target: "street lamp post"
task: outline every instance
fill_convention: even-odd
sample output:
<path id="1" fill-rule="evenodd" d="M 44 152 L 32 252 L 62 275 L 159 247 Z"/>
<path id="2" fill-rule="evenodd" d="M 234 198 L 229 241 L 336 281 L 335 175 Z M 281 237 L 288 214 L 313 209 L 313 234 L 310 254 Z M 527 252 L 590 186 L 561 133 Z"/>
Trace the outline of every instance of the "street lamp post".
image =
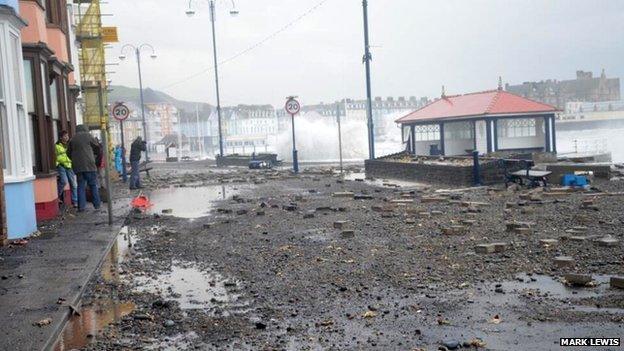
<path id="1" fill-rule="evenodd" d="M 136 56 L 138 69 L 138 73 L 140 94 L 141 114 L 142 116 L 143 136 L 144 140 L 147 145 L 148 139 L 148 133 L 146 120 L 145 113 L 145 109 L 143 89 L 142 79 L 141 60 L 141 51 L 146 48 L 152 51 L 150 57 L 154 60 L 157 56 L 155 53 L 155 49 L 149 44 L 143 44 L 136 46 L 131 44 L 127 44 L 122 47 L 121 51 L 120 60 L 125 60 L 126 56 L 124 53 L 126 49 L 130 49 L 134 51 Z M 149 157 L 149 147 L 145 150 L 146 158 L 146 163 L 150 162 Z"/>
<path id="2" fill-rule="evenodd" d="M 215 77 L 217 108 L 218 126 L 220 158 L 224 156 L 223 136 L 222 129 L 222 119 L 220 99 L 219 77 L 218 70 L 218 64 L 217 51 L 216 36 L 215 23 L 216 17 L 215 0 L 209 0 L 211 21 L 213 48 L 213 53 Z M 192 0 L 189 0 L 189 7 L 186 13 L 189 17 L 195 16 L 195 12 L 192 8 Z M 232 8 L 230 11 L 230 15 L 235 16 L 239 14 L 235 7 L 234 0 L 232 0 Z"/>
<path id="3" fill-rule="evenodd" d="M 367 101 L 367 114 L 368 128 L 369 150 L 369 159 L 375 159 L 374 132 L 374 128 L 372 112 L 371 74 L 370 61 L 372 60 L 372 56 L 370 52 L 368 21 L 368 0 L 363 0 L 363 9 L 365 52 L 363 60 L 366 68 L 366 79 Z"/>

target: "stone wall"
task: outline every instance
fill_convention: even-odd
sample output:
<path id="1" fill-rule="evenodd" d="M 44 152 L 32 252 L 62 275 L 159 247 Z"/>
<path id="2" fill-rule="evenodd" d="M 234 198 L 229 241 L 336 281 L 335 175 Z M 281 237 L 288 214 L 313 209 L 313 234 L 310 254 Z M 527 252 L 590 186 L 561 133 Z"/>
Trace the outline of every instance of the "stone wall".
<path id="1" fill-rule="evenodd" d="M 406 162 L 398 161 L 392 158 L 398 155 L 392 155 L 387 157 L 373 160 L 365 160 L 365 166 L 366 176 L 376 178 L 385 178 L 410 181 L 461 187 L 473 186 L 473 167 L 471 162 L 470 165 L 462 165 L 454 164 L 451 160 L 472 160 L 472 157 L 445 157 L 448 163 Z M 501 184 L 504 182 L 504 171 L 495 159 L 480 159 L 480 171 L 482 185 Z M 520 161 L 510 160 L 506 160 L 509 173 L 521 169 Z M 437 159 L 433 156 L 432 160 Z"/>

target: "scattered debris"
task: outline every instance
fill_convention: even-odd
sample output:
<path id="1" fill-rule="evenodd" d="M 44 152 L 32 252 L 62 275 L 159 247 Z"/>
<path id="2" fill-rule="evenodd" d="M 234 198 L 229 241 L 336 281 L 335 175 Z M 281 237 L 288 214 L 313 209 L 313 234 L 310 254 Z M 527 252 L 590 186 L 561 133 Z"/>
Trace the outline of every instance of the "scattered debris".
<path id="1" fill-rule="evenodd" d="M 44 319 L 43 319 L 33 323 L 34 326 L 41 327 L 47 326 L 51 324 L 52 322 L 52 318 L 46 318 Z"/>

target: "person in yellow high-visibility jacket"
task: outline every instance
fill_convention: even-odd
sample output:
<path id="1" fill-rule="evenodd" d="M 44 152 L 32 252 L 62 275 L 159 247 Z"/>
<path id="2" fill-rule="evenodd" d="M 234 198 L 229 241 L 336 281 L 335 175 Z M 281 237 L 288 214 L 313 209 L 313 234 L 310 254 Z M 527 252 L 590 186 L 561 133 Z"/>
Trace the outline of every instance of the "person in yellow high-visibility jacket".
<path id="1" fill-rule="evenodd" d="M 69 141 L 69 135 L 67 131 L 62 131 L 59 136 L 59 139 L 55 146 L 56 161 L 56 165 L 58 176 L 58 197 L 61 204 L 64 204 L 64 189 L 67 184 L 69 184 L 71 193 L 71 200 L 73 208 L 77 207 L 78 200 L 77 195 L 77 183 L 75 174 L 72 167 L 72 161 L 67 153 L 67 149 Z"/>

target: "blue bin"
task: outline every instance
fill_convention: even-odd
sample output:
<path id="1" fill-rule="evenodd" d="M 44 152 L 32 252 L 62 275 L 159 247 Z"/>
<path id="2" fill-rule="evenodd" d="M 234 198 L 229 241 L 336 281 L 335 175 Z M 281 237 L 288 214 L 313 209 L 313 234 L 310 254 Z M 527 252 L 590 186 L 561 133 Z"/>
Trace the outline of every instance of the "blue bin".
<path id="1" fill-rule="evenodd" d="M 588 181 L 586 177 L 584 176 L 579 176 L 572 174 L 566 174 L 562 176 L 561 183 L 562 186 L 581 187 L 587 186 L 588 185 Z"/>

